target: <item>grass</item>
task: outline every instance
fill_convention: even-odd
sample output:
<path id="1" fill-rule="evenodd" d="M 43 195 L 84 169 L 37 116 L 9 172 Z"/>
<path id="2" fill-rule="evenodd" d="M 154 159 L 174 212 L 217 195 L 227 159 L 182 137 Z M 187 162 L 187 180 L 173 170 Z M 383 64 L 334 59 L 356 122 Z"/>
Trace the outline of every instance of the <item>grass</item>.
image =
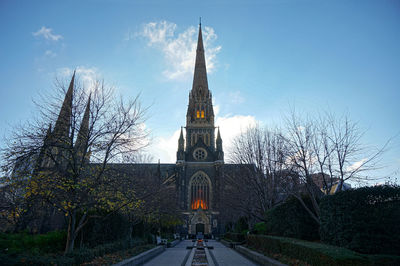
<path id="1" fill-rule="evenodd" d="M 267 256 L 272 257 L 284 263 L 291 265 L 400 265 L 400 256 L 384 255 L 368 255 L 355 252 L 345 248 L 319 243 L 284 237 L 261 235 L 250 235 L 248 238 L 248 246 L 254 250 L 262 253 Z"/>

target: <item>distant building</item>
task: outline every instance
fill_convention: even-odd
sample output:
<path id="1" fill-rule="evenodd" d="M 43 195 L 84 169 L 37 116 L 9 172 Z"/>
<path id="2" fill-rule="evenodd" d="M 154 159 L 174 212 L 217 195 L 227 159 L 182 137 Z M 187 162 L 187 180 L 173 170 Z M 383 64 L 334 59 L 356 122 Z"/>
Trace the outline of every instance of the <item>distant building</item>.
<path id="1" fill-rule="evenodd" d="M 341 189 L 342 190 L 339 190 L 340 185 L 339 185 L 342 181 L 341 182 L 340 178 L 330 177 L 329 175 L 321 173 L 317 173 L 319 174 L 314 174 L 311 176 L 314 183 L 323 193 L 327 195 L 331 195 L 336 193 L 340 191 L 345 191 L 346 190 L 351 189 L 351 185 L 347 183 L 343 182 Z"/>

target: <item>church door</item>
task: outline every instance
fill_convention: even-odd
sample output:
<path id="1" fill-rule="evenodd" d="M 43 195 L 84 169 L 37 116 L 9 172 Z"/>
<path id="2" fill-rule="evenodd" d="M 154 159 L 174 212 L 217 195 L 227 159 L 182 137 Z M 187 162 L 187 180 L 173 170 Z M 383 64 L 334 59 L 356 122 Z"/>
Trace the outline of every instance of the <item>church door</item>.
<path id="1" fill-rule="evenodd" d="M 199 234 L 201 232 L 204 236 L 205 226 L 203 223 L 198 223 L 197 225 L 196 223 L 196 234 Z"/>

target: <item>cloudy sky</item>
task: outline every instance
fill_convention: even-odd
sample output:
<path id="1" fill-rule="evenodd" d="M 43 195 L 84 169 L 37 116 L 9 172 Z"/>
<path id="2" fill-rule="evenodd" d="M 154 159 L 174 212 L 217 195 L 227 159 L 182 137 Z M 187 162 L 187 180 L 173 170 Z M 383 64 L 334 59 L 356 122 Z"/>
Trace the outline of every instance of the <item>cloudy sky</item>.
<path id="1" fill-rule="evenodd" d="M 216 125 L 220 127 L 226 150 L 231 139 L 242 130 L 257 123 L 266 126 L 280 125 L 283 117 L 292 107 L 304 114 L 311 114 L 328 110 L 340 115 L 346 112 L 365 132 L 363 142 L 374 147 L 381 147 L 390 138 L 396 136 L 389 150 L 382 159 L 385 168 L 380 170 L 379 175 L 393 175 L 400 167 L 400 141 L 398 135 L 400 131 L 400 1 L 354 1 L 350 0 L 326 1 L 313 0 L 279 1 L 143 1 L 102 0 L 72 1 L 21 1 L 1 0 L 0 6 L 0 134 L 6 137 L 11 126 L 31 118 L 36 110 L 31 100 L 52 91 L 55 77 L 68 77 L 75 68 L 82 81 L 89 86 L 93 79 L 100 78 L 117 89 L 118 93 L 127 98 L 136 96 L 139 92 L 144 106 L 151 106 L 146 126 L 151 132 L 152 145 L 148 150 L 157 161 L 174 163 L 177 145 L 178 131 L 184 125 L 189 92 L 192 80 L 199 15 L 202 19 L 209 81 L 217 114 Z"/>

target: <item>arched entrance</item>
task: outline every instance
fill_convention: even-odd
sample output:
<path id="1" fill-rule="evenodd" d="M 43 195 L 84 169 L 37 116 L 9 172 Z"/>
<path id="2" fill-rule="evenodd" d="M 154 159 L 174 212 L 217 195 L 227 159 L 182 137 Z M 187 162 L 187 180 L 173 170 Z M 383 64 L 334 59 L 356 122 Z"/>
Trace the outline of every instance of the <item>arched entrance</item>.
<path id="1" fill-rule="evenodd" d="M 196 226 L 196 235 L 198 235 L 200 233 L 204 235 L 205 231 L 205 224 L 203 223 L 197 223 Z"/>

